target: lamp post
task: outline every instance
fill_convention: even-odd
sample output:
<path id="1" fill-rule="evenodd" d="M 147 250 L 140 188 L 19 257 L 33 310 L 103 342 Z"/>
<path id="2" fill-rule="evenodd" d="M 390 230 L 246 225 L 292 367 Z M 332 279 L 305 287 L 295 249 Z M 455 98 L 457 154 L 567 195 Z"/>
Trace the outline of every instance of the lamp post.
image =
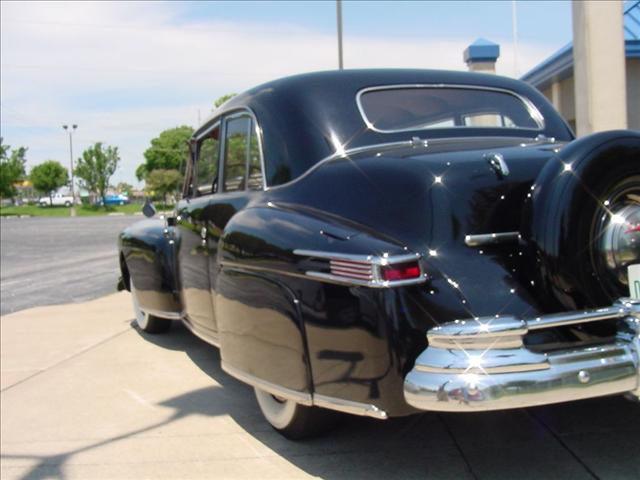
<path id="1" fill-rule="evenodd" d="M 75 189 L 74 175 L 73 152 L 72 137 L 73 131 L 77 130 L 77 124 L 72 124 L 70 128 L 67 124 L 63 125 L 63 129 L 68 132 L 69 136 L 70 161 L 71 181 L 71 188 L 72 204 L 70 212 L 71 217 L 76 215 L 75 206 L 76 202 Z"/>

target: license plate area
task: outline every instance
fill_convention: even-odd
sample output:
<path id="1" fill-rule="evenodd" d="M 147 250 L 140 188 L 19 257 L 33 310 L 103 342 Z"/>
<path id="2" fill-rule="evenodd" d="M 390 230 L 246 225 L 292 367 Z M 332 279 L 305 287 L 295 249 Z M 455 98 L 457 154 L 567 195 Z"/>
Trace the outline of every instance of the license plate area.
<path id="1" fill-rule="evenodd" d="M 628 276 L 630 293 L 630 297 L 636 299 L 640 300 L 640 264 L 628 266 Z"/>

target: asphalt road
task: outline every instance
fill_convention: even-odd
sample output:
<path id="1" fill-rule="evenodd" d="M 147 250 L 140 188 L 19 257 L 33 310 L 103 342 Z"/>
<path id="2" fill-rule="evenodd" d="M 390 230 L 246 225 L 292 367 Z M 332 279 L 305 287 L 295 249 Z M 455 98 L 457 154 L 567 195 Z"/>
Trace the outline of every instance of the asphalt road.
<path id="1" fill-rule="evenodd" d="M 119 267 L 117 257 L 117 235 L 122 229 L 141 218 L 137 216 L 103 216 L 98 217 L 50 218 L 37 217 L 29 218 L 1 218 L 0 223 L 0 314 L 4 315 L 30 307 L 84 301 L 115 292 L 116 283 L 119 276 Z"/>

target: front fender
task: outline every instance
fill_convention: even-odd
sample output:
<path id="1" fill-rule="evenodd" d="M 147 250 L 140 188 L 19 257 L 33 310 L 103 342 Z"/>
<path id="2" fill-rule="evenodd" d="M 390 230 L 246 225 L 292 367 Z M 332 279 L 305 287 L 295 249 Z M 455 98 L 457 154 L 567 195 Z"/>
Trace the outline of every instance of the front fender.
<path id="1" fill-rule="evenodd" d="M 166 229 L 163 221 L 159 219 L 151 219 L 138 222 L 124 230 L 119 237 L 120 260 L 122 273 L 126 286 L 130 288 L 131 282 L 135 285 L 140 306 L 143 310 L 160 314 L 164 313 L 179 314 L 183 311 L 180 299 L 176 266 L 176 250 L 180 239 L 176 229 L 170 227 Z"/>

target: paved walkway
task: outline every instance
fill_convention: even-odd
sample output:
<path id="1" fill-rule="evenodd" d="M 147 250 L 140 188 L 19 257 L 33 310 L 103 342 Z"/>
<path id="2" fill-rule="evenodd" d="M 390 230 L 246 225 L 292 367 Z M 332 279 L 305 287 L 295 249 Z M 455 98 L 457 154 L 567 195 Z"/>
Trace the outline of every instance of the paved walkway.
<path id="1" fill-rule="evenodd" d="M 426 414 L 386 422 L 350 416 L 341 428 L 322 438 L 295 443 L 281 437 L 262 419 L 250 389 L 220 371 L 218 351 L 202 342 L 178 325 L 167 335 L 151 336 L 132 328 L 128 293 L 120 293 L 85 303 L 31 309 L 1 317 L 1 442 L 1 479 L 86 478 L 130 479 L 157 478 L 431 478 L 502 478 L 506 479 L 575 478 L 640 478 L 640 406 L 618 397 L 541 408 L 481 414 Z"/>

